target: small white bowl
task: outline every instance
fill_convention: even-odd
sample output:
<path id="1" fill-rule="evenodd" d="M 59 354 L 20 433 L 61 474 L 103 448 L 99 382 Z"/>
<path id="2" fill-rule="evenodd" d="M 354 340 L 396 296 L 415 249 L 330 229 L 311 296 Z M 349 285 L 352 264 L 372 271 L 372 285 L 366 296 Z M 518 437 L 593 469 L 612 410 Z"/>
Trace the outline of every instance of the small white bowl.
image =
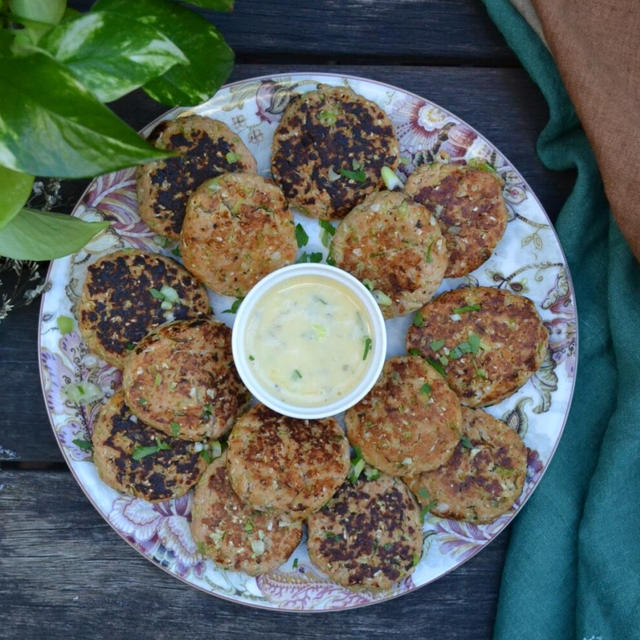
<path id="1" fill-rule="evenodd" d="M 237 312 L 232 333 L 232 348 L 235 365 L 239 375 L 250 392 L 262 403 L 281 414 L 296 418 L 309 419 L 317 419 L 332 416 L 344 411 L 354 405 L 368 393 L 378 379 L 385 361 L 387 339 L 384 318 L 378 305 L 370 292 L 354 277 L 341 269 L 324 264 L 303 263 L 284 267 L 273 272 L 258 282 L 245 297 Z M 304 276 L 319 277 L 332 281 L 349 290 L 362 304 L 368 316 L 372 334 L 372 345 L 368 360 L 368 366 L 363 376 L 353 389 L 335 401 L 323 405 L 303 406 L 288 403 L 277 397 L 269 390 L 265 388 L 250 366 L 246 345 L 247 326 L 257 303 L 275 287 L 293 278 L 297 279 Z"/>

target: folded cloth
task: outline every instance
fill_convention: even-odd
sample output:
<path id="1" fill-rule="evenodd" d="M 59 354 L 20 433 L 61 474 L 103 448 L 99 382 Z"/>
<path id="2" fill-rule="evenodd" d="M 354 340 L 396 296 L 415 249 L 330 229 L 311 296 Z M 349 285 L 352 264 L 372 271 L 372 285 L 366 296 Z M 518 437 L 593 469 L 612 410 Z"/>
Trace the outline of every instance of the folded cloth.
<path id="1" fill-rule="evenodd" d="M 544 164 L 553 170 L 577 169 L 576 183 L 555 224 L 573 276 L 579 322 L 579 364 L 571 412 L 557 451 L 542 481 L 513 524 L 502 581 L 494 633 L 495 640 L 534 639 L 624 640 L 640 637 L 640 464 L 640 342 L 637 329 L 640 323 L 640 267 L 610 213 L 596 161 L 549 51 L 508 0 L 484 0 L 487 10 L 549 103 L 550 120 L 538 139 L 537 151 Z M 627 154 L 627 162 L 634 163 L 633 155 Z M 550 37 L 542 17 L 543 29 Z"/>

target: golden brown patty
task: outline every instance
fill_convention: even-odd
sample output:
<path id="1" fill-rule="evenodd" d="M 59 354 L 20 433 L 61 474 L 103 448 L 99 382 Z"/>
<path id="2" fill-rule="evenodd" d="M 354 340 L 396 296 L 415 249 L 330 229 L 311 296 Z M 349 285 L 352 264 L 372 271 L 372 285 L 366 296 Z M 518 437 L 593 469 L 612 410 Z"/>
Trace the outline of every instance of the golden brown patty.
<path id="1" fill-rule="evenodd" d="M 93 450 L 93 459 L 101 479 L 112 488 L 152 502 L 161 501 L 184 495 L 197 482 L 207 465 L 206 461 L 195 449 L 193 443 L 168 437 L 145 424 L 134 416 L 125 404 L 123 392 L 119 391 L 102 407 L 95 424 L 92 436 Z"/>
<path id="2" fill-rule="evenodd" d="M 346 87 L 332 87 L 320 84 L 317 89 L 295 98 L 289 103 L 275 132 L 273 141 L 271 167 L 274 178 L 281 186 L 290 204 L 311 217 L 340 218 L 345 215 L 368 194 L 383 187 L 380 173 L 383 165 L 395 169 L 399 162 L 399 149 L 392 123 L 380 107 Z"/>
<path id="3" fill-rule="evenodd" d="M 208 467 L 195 489 L 190 529 L 194 540 L 202 553 L 224 568 L 254 575 L 262 574 L 283 564 L 289 557 L 300 541 L 302 533 L 301 523 L 292 521 L 281 515 L 272 516 L 255 510 L 241 502 L 233 490 L 228 478 L 225 453 Z"/>
<path id="4" fill-rule="evenodd" d="M 489 523 L 510 509 L 521 493 L 526 476 L 527 450 L 519 435 L 505 424 L 479 409 L 463 408 L 463 435 L 449 461 L 439 469 L 408 478 L 407 482 L 422 504 L 431 506 L 431 512 L 438 516 L 479 523 Z"/>
<path id="5" fill-rule="evenodd" d="M 421 556 L 423 539 L 419 507 L 414 497 L 401 480 L 384 474 L 373 480 L 367 480 L 363 473 L 355 485 L 345 482 L 330 501 L 308 519 L 308 551 L 311 560 L 339 584 L 349 587 L 361 587 L 371 589 L 388 589 L 396 582 L 412 573 Z"/>
<path id="6" fill-rule="evenodd" d="M 337 228 L 331 244 L 331 251 L 337 266 L 348 271 L 365 283 L 373 292 L 386 318 L 404 314 L 417 309 L 431 298 L 441 283 L 447 266 L 448 254 L 438 224 L 432 215 L 421 205 L 415 203 L 403 193 L 384 191 L 369 195 L 347 215 Z"/>
<path id="7" fill-rule="evenodd" d="M 257 405 L 238 419 L 229 436 L 228 461 L 229 473 L 232 486 L 242 500 L 257 509 L 289 513 L 294 519 L 304 519 L 312 512 L 320 508 L 331 496 L 346 477 L 350 466 L 348 441 L 336 420 L 330 418 L 322 420 L 303 420 L 283 416 L 262 405 Z"/>
<path id="8" fill-rule="evenodd" d="M 352 445 L 359 447 L 363 458 L 373 466 L 392 475 L 401 476 L 437 468 L 449 458 L 460 438 L 461 416 L 460 401 L 441 376 L 427 363 L 419 357 L 408 356 L 391 358 L 385 363 L 381 376 L 369 394 L 345 414 L 348 438 Z"/>
<path id="9" fill-rule="evenodd" d="M 178 151 L 179 156 L 143 165 L 137 170 L 137 188 L 140 216 L 156 233 L 173 238 L 179 238 L 188 199 L 193 190 L 206 180 L 227 172 L 241 171 L 256 172 L 256 162 L 251 153 L 237 135 L 222 122 L 197 115 L 191 115 L 160 123 L 152 133 L 149 139 L 160 149 Z"/>
<path id="10" fill-rule="evenodd" d="M 188 440 L 215 439 L 229 431 L 238 413 L 248 404 L 249 394 L 240 380 L 233 364 L 231 348 L 231 330 L 222 323 L 201 318 L 193 320 L 178 321 L 158 327 L 139 342 L 125 362 L 123 373 L 123 385 L 127 404 L 140 419 L 169 435 Z"/>
<path id="11" fill-rule="evenodd" d="M 425 305 L 416 315 L 407 335 L 407 350 L 429 359 L 445 372 L 448 384 L 459 396 L 462 404 L 469 406 L 482 406 L 496 403 L 512 394 L 538 370 L 546 354 L 548 334 L 531 300 L 500 289 L 485 287 L 459 289 L 447 292 Z"/>
<path id="12" fill-rule="evenodd" d="M 210 309 L 206 290 L 197 280 L 176 262 L 161 255 L 132 249 L 125 249 L 106 255 L 89 266 L 81 297 L 77 309 L 78 324 L 89 349 L 111 364 L 122 369 L 127 354 L 152 328 L 169 321 L 190 318 L 209 313 Z"/>
<path id="13" fill-rule="evenodd" d="M 292 216 L 282 193 L 272 181 L 254 174 L 236 173 L 224 175 L 204 183 L 192 195 L 189 201 L 181 235 L 181 253 L 185 266 L 215 292 L 223 295 L 244 296 L 255 283 L 269 273 L 296 260 L 297 247 Z"/>
<path id="14" fill-rule="evenodd" d="M 493 250 L 504 234 L 507 222 L 507 210 L 502 194 L 503 183 L 497 174 L 487 170 L 452 164 L 431 164 L 421 166 L 409 177 L 405 186 L 406 193 L 425 206 L 438 219 L 449 253 L 449 265 L 444 277 L 459 277 L 474 270 L 489 258 Z"/>

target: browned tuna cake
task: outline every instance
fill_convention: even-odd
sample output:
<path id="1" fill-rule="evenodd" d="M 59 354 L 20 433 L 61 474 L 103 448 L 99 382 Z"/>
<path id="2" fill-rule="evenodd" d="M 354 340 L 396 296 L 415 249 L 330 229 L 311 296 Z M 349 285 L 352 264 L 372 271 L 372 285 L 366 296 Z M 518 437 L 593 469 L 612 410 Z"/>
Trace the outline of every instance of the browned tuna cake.
<path id="1" fill-rule="evenodd" d="M 178 151 L 179 156 L 149 163 L 137 168 L 137 188 L 140 216 L 155 233 L 178 239 L 183 222 L 188 198 L 193 190 L 206 180 L 227 172 L 241 171 L 256 172 L 256 162 L 251 153 L 237 135 L 222 122 L 197 115 L 189 115 L 160 123 L 151 134 L 150 139 L 159 149 Z"/>
<path id="2" fill-rule="evenodd" d="M 138 420 L 125 404 L 123 392 L 119 391 L 102 407 L 95 424 L 92 436 L 93 450 L 93 459 L 101 479 L 112 488 L 152 502 L 160 501 L 182 496 L 197 482 L 207 465 L 203 457 L 196 451 L 193 443 L 169 437 Z"/>
<path id="3" fill-rule="evenodd" d="M 281 190 L 271 181 L 255 174 L 236 173 L 224 175 L 204 183 L 190 196 L 181 236 L 181 253 L 185 266 L 216 293 L 232 296 L 244 296 L 252 286 L 269 273 L 294 261 L 297 253 L 297 246 L 292 216 Z"/>
<path id="4" fill-rule="evenodd" d="M 239 499 L 233 490 L 228 478 L 225 453 L 208 467 L 195 489 L 190 528 L 193 538 L 201 552 L 223 568 L 243 572 L 255 576 L 276 568 L 286 561 L 300 541 L 302 533 L 302 523 L 289 520 L 282 514 L 271 515 L 254 510 Z"/>
<path id="5" fill-rule="evenodd" d="M 334 580 L 343 586 L 373 589 L 388 589 L 401 579 L 411 574 L 421 557 L 423 538 L 419 506 L 406 485 L 399 479 L 383 474 L 375 479 L 367 480 L 365 474 L 361 474 L 360 478 L 355 485 L 345 482 L 330 501 L 308 519 L 308 550 L 311 560 Z"/>
<path id="6" fill-rule="evenodd" d="M 507 222 L 507 211 L 502 192 L 503 182 L 496 173 L 488 170 L 452 164 L 432 164 L 421 166 L 409 177 L 405 186 L 406 193 L 429 209 L 437 218 L 446 241 L 449 257 L 449 265 L 444 277 L 458 277 L 473 271 L 489 258 L 493 250 L 504 234 Z"/>
<path id="7" fill-rule="evenodd" d="M 525 481 L 527 464 L 527 450 L 519 435 L 503 422 L 478 409 L 463 408 L 463 435 L 449 461 L 439 469 L 408 478 L 407 482 L 422 504 L 431 506 L 430 511 L 438 516 L 473 522 L 477 524 L 491 522 L 510 509 L 521 493 Z"/>
<path id="8" fill-rule="evenodd" d="M 392 475 L 402 476 L 434 469 L 445 463 L 452 453 L 460 438 L 461 418 L 460 401 L 441 376 L 427 363 L 419 357 L 408 356 L 391 358 L 385 363 L 381 376 L 369 394 L 345 414 L 348 437 L 352 445 L 359 447 L 363 458 L 375 467 Z"/>
<path id="9" fill-rule="evenodd" d="M 482 406 L 497 403 L 512 394 L 538 370 L 546 355 L 548 334 L 531 300 L 500 289 L 485 287 L 459 289 L 447 292 L 430 302 L 417 312 L 407 335 L 406 345 L 408 351 L 425 357 L 444 373 L 449 386 L 459 395 L 462 404 L 469 406 Z"/>
<path id="10" fill-rule="evenodd" d="M 287 107 L 274 135 L 271 166 L 273 176 L 281 186 L 289 202 L 303 213 L 313 217 L 340 218 L 345 215 L 368 194 L 382 188 L 381 169 L 386 165 L 395 170 L 399 162 L 399 149 L 392 123 L 380 107 L 344 86 L 335 87 L 319 84 L 317 90 L 308 92 L 292 100 Z"/>
<path id="11" fill-rule="evenodd" d="M 442 282 L 448 259 L 445 243 L 436 220 L 425 208 L 398 192 L 382 191 L 368 196 L 347 215 L 337 228 L 331 244 L 331 252 L 338 266 L 348 271 L 365 283 L 372 291 L 382 309 L 384 316 L 388 318 L 416 310 L 431 298 Z"/>
<path id="12" fill-rule="evenodd" d="M 248 404 L 249 394 L 240 380 L 233 363 L 231 347 L 231 330 L 224 324 L 203 318 L 192 320 L 177 321 L 157 328 L 139 342 L 126 360 L 123 372 L 123 385 L 127 404 L 141 420 L 169 435 L 188 440 L 215 439 L 229 431 L 238 413 Z"/>
<path id="13" fill-rule="evenodd" d="M 350 466 L 348 441 L 336 420 L 330 418 L 322 420 L 301 420 L 280 415 L 263 405 L 257 405 L 238 419 L 230 434 L 228 442 L 228 465 L 231 484 L 240 498 L 257 509 L 288 513 L 295 519 L 304 519 L 312 512 L 318 509 L 330 498 L 346 477 Z"/>
<path id="14" fill-rule="evenodd" d="M 206 290 L 197 280 L 176 262 L 161 255 L 132 249 L 125 249 L 104 256 L 89 266 L 81 297 L 77 309 L 78 325 L 89 349 L 111 364 L 122 369 L 126 357 L 136 344 L 153 328 L 168 321 L 190 318 L 209 313 L 210 309 Z"/>

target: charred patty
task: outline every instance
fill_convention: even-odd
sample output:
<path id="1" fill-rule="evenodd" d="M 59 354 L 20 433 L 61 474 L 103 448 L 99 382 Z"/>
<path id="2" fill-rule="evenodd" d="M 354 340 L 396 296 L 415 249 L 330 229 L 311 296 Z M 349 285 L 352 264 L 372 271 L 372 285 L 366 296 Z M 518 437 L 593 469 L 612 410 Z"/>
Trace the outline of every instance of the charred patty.
<path id="1" fill-rule="evenodd" d="M 395 170 L 399 162 L 399 147 L 391 121 L 378 105 L 344 86 L 334 87 L 320 84 L 317 89 L 297 97 L 289 103 L 274 134 L 271 164 L 272 174 L 283 190 L 290 203 L 306 215 L 323 218 L 342 218 L 368 194 L 382 188 L 381 169 L 386 165 Z"/>
<path id="2" fill-rule="evenodd" d="M 482 410 L 464 407 L 462 412 L 463 420 L 462 436 L 450 460 L 438 469 L 407 478 L 409 486 L 423 505 L 430 506 L 430 511 L 438 516 L 468 521 L 478 524 L 491 522 L 510 509 L 521 493 L 526 476 L 527 460 L 527 450 L 519 435 L 503 422 L 494 418 Z"/>
<path id="3" fill-rule="evenodd" d="M 134 347 L 150 330 L 166 322 L 209 314 L 210 308 L 206 290 L 195 278 L 176 262 L 162 255 L 131 249 L 125 249 L 104 256 L 89 266 L 81 297 L 77 309 L 78 325 L 89 349 L 111 364 L 122 369 L 126 357 Z"/>
<path id="4" fill-rule="evenodd" d="M 414 202 L 403 193 L 383 191 L 368 196 L 347 215 L 337 228 L 331 244 L 331 253 L 337 265 L 356 276 L 371 289 L 386 318 L 392 317 L 416 310 L 431 298 L 441 283 L 447 266 L 448 254 L 437 221 L 423 206 Z"/>
<path id="5" fill-rule="evenodd" d="M 123 373 L 123 387 L 127 404 L 141 420 L 169 435 L 183 439 L 196 441 L 218 438 L 230 429 L 238 414 L 247 405 L 249 396 L 236 371 L 231 353 L 231 330 L 224 324 L 204 318 L 172 322 L 155 329 L 138 343 L 125 362 Z"/>
<path id="6" fill-rule="evenodd" d="M 152 162 L 139 167 L 137 173 L 137 190 L 140 216 L 155 233 L 173 238 L 179 238 L 189 196 L 203 181 L 228 172 L 255 172 L 257 167 L 255 159 L 239 137 L 222 122 L 198 115 L 189 115 L 160 123 L 151 134 L 150 139 L 160 149 L 176 151 L 178 156 Z"/>
<path id="7" fill-rule="evenodd" d="M 512 394 L 538 370 L 546 354 L 548 334 L 531 300 L 501 289 L 485 287 L 459 289 L 447 292 L 430 302 L 417 312 L 407 335 L 406 345 L 409 352 L 421 355 L 429 360 L 445 374 L 448 384 L 458 395 L 462 404 L 469 406 L 483 406 L 497 403 Z"/>
<path id="8" fill-rule="evenodd" d="M 119 391 L 102 407 L 94 426 L 92 437 L 93 459 L 101 479 L 112 488 L 151 502 L 161 501 L 182 496 L 197 482 L 207 465 L 193 443 L 169 437 L 138 420 L 125 404 L 123 392 Z"/>
<path id="9" fill-rule="evenodd" d="M 233 296 L 244 296 L 255 283 L 267 274 L 294 261 L 297 251 L 293 220 L 282 192 L 272 181 L 254 174 L 235 173 L 224 175 L 204 183 L 190 196 L 181 236 L 181 254 L 186 268 L 202 280 L 210 289 L 219 294 Z"/>

